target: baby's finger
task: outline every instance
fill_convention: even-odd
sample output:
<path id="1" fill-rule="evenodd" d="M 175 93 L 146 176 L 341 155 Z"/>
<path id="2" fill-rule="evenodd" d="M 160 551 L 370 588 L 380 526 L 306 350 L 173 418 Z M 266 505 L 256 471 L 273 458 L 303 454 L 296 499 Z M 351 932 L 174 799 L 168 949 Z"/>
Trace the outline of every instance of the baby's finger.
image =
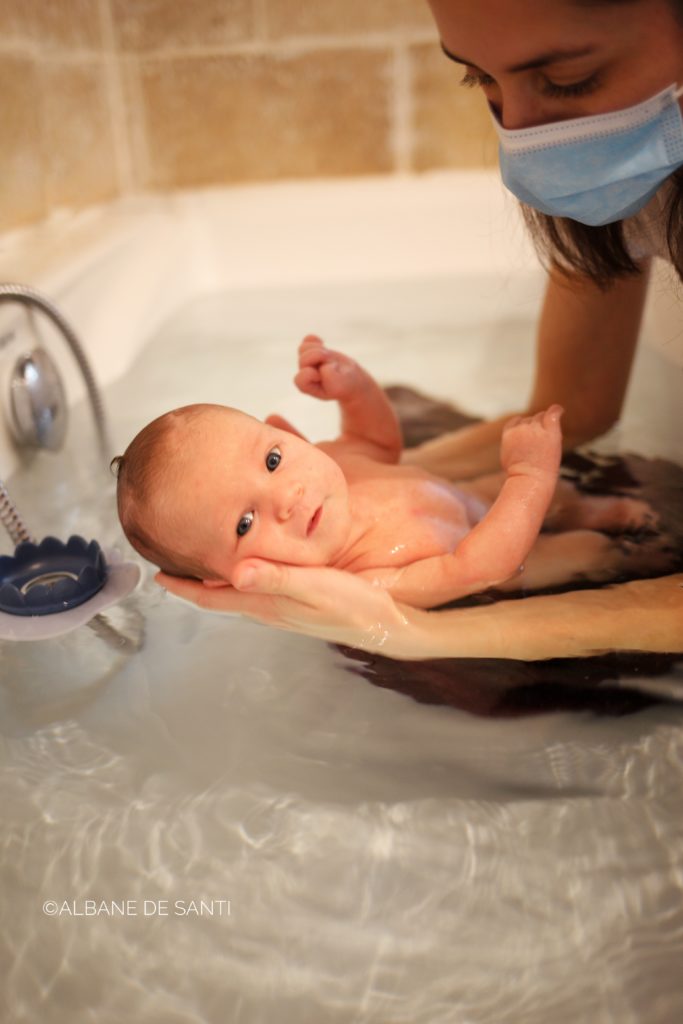
<path id="1" fill-rule="evenodd" d="M 520 424 L 524 418 L 520 415 L 516 415 L 505 422 L 504 429 L 505 431 L 509 430 Z"/>
<path id="2" fill-rule="evenodd" d="M 309 334 L 304 337 L 299 346 L 299 353 L 306 349 L 318 346 L 324 346 L 324 343 L 321 338 L 313 334 Z"/>
<path id="3" fill-rule="evenodd" d="M 322 398 L 326 397 L 319 371 L 315 368 L 309 367 L 301 370 L 295 375 L 294 380 L 295 386 L 304 393 L 318 398 Z"/>
<path id="4" fill-rule="evenodd" d="M 299 366 L 301 367 L 322 365 L 328 363 L 336 358 L 337 354 L 321 346 L 316 346 L 299 353 Z"/>
<path id="5" fill-rule="evenodd" d="M 564 412 L 564 408 L 557 403 L 550 406 L 543 414 L 543 421 L 546 426 L 559 423 Z"/>

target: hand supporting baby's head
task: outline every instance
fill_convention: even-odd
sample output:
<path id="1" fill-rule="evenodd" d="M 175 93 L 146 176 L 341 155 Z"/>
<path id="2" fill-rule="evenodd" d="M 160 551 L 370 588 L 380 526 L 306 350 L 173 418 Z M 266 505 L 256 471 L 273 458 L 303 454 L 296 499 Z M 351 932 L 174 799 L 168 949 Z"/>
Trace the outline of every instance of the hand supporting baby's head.
<path id="1" fill-rule="evenodd" d="M 217 405 L 190 405 L 167 413 L 146 426 L 112 465 L 117 473 L 117 500 L 120 522 L 129 541 L 140 554 L 172 575 L 196 577 L 203 580 L 228 582 L 235 565 L 244 558 L 257 557 L 290 564 L 328 565 L 343 546 L 350 526 L 347 485 L 341 469 L 327 454 L 287 429 L 261 422 L 237 410 Z"/>

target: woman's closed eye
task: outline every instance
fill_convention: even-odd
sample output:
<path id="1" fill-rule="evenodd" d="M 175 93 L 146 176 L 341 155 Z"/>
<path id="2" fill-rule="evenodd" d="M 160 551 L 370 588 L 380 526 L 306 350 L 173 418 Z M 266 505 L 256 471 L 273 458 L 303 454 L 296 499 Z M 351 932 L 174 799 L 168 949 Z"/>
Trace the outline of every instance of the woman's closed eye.
<path id="1" fill-rule="evenodd" d="M 587 95 L 594 91 L 600 83 L 598 72 L 594 73 L 578 81 L 560 84 L 551 80 L 544 75 L 539 78 L 538 89 L 541 94 L 553 98 L 574 98 Z M 468 67 L 459 84 L 469 87 L 489 88 L 497 83 L 491 75 Z"/>
<path id="2" fill-rule="evenodd" d="M 546 78 L 543 82 L 541 90 L 543 94 L 551 97 L 564 98 L 572 98 L 581 97 L 589 94 L 595 90 L 599 84 L 599 77 L 597 73 L 575 82 L 563 84 L 556 83 Z"/>

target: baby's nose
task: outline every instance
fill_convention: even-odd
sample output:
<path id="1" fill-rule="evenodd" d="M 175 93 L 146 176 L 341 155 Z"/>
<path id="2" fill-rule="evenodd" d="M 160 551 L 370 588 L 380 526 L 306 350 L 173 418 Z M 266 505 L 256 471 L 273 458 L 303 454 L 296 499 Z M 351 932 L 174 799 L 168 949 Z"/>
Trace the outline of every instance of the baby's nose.
<path id="1" fill-rule="evenodd" d="M 299 502 L 303 493 L 303 486 L 299 483 L 293 483 L 283 486 L 279 494 L 276 508 L 277 516 L 280 521 L 286 521 L 291 517 Z"/>

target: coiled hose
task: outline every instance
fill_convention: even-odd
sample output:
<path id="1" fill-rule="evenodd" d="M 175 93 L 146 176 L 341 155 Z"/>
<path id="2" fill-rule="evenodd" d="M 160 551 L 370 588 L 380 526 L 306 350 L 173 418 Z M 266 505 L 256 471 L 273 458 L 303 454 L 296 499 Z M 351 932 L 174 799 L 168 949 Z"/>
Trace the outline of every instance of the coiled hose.
<path id="1" fill-rule="evenodd" d="M 0 522 L 6 529 L 12 541 L 15 546 L 22 542 L 33 540 L 32 536 L 28 530 L 19 513 L 12 501 L 1 479 L 0 481 Z"/>
<path id="2" fill-rule="evenodd" d="M 31 286 L 15 283 L 0 283 L 0 302 L 16 302 L 30 308 L 37 308 L 51 320 L 67 342 L 77 362 L 85 383 L 96 426 L 101 451 L 108 464 L 110 456 L 110 446 L 103 403 L 92 371 L 82 346 L 74 330 L 52 302 Z"/>
<path id="3" fill-rule="evenodd" d="M 31 286 L 17 283 L 0 283 L 0 302 L 15 302 L 30 308 L 37 308 L 51 320 L 68 344 L 78 364 L 86 386 L 95 422 L 100 450 L 108 462 L 110 449 L 105 413 L 101 397 L 92 371 L 82 346 L 74 330 L 52 302 Z M 2 480 L 0 480 L 0 521 L 7 531 L 15 545 L 23 541 L 32 539 L 29 531 L 12 501 Z"/>

